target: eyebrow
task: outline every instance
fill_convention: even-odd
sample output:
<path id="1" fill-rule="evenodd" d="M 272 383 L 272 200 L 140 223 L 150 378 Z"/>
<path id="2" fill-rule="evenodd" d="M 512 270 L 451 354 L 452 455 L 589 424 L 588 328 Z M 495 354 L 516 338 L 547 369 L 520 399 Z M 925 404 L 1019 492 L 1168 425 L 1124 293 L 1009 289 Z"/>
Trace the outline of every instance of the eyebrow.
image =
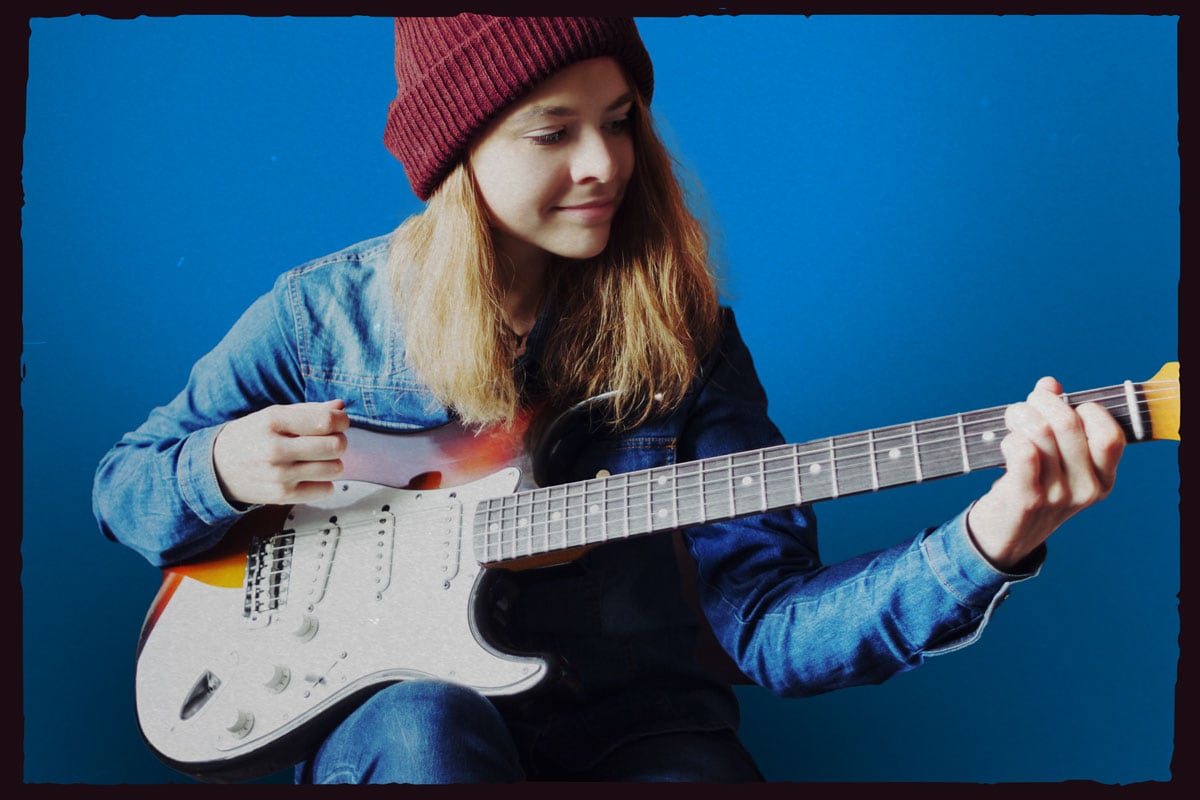
<path id="1" fill-rule="evenodd" d="M 548 117 L 563 118 L 575 116 L 577 112 L 571 108 L 562 106 L 535 105 L 517 114 L 512 118 L 511 123 L 521 123 L 537 117 Z M 634 95 L 630 90 L 622 95 L 606 107 L 605 111 L 609 112 L 617 109 L 633 101 Z"/>

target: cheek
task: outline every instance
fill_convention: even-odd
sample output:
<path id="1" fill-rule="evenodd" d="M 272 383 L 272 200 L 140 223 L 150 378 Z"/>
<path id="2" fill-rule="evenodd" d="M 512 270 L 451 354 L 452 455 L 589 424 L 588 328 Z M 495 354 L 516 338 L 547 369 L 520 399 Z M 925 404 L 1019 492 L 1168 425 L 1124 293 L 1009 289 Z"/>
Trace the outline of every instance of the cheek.
<path id="1" fill-rule="evenodd" d="M 546 182 L 535 180 L 527 176 L 522 178 L 516 178 L 501 186 L 495 187 L 493 197 L 488 201 L 493 217 L 507 226 L 518 228 L 527 228 L 537 225 L 548 209 L 552 206 L 555 195 Z"/>
<path id="2" fill-rule="evenodd" d="M 486 204 L 494 216 L 510 221 L 517 217 L 526 219 L 540 214 L 553 205 L 557 197 L 558 187 L 553 170 L 544 164 L 522 163 L 518 168 L 515 160 L 500 172 L 491 172 L 481 179 L 477 173 L 477 184 Z"/>

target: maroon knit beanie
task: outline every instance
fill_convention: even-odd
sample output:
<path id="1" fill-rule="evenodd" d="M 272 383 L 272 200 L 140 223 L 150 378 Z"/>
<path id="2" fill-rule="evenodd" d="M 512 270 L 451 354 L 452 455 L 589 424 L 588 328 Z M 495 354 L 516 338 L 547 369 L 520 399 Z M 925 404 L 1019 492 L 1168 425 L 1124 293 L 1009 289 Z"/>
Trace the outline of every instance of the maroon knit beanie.
<path id="1" fill-rule="evenodd" d="M 594 57 L 611 56 L 620 62 L 648 105 L 653 91 L 652 63 L 632 19 L 584 17 L 499 17 L 464 14 L 453 17 L 397 17 L 395 21 L 395 63 L 398 91 L 390 106 L 384 134 L 385 147 L 402 163 L 415 194 L 426 201 L 459 160 L 475 136 L 505 107 L 522 97 L 537 84 L 565 66 Z"/>

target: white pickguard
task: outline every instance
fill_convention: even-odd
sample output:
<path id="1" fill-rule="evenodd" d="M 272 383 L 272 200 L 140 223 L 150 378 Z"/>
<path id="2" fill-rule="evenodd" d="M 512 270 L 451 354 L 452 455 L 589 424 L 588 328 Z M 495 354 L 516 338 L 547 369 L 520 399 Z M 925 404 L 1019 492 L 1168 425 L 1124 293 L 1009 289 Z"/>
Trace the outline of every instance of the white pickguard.
<path id="1" fill-rule="evenodd" d="M 400 490 L 362 482 L 341 482 L 335 499 L 323 505 L 294 506 L 287 526 L 295 531 L 294 552 L 276 555 L 288 575 L 278 585 L 278 607 L 253 610 L 248 617 L 246 590 L 216 587 L 185 577 L 156 621 L 139 654 L 135 697 L 143 735 L 163 758 L 189 765 L 236 758 L 283 739 L 357 691 L 403 679 L 433 678 L 465 684 L 492 696 L 522 692 L 539 682 L 548 670 L 544 661 L 499 653 L 485 642 L 470 619 L 474 592 L 481 568 L 472 553 L 470 518 L 478 499 L 512 492 L 521 474 L 512 467 L 454 489 L 423 491 Z M 193 714 L 183 712 L 189 697 L 198 698 Z"/>

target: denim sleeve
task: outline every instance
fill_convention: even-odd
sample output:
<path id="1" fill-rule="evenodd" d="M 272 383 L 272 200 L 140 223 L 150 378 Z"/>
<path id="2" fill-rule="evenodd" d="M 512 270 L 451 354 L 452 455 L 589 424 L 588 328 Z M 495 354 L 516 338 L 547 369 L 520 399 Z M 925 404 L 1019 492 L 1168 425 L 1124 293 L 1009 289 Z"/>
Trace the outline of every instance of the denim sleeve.
<path id="1" fill-rule="evenodd" d="M 684 536 L 697 567 L 698 595 L 714 634 L 750 679 L 778 694 L 789 696 L 813 695 L 846 686 L 879 682 L 920 664 L 926 656 L 961 648 L 974 641 L 1013 582 L 1034 576 L 1044 555 L 1044 549 L 1029 560 L 1034 566 L 1018 575 L 998 572 L 975 548 L 965 526 L 965 511 L 894 546 L 827 566 L 821 562 L 812 507 L 805 507 L 689 529 Z M 784 443 L 781 434 L 767 416 L 767 401 L 750 356 L 730 315 L 721 352 L 707 364 L 705 378 L 679 440 L 679 460 L 689 460 Z"/>
<path id="2" fill-rule="evenodd" d="M 212 445 L 222 423 L 266 406 L 302 400 L 303 386 L 295 342 L 296 337 L 285 284 L 281 279 L 272 291 L 256 300 L 212 351 L 195 363 L 185 388 L 168 404 L 154 409 L 142 426 L 124 435 L 100 461 L 93 483 L 93 512 L 103 534 L 134 549 L 157 567 L 177 562 L 210 548 L 244 512 L 230 505 L 219 487 L 212 460 Z"/>

